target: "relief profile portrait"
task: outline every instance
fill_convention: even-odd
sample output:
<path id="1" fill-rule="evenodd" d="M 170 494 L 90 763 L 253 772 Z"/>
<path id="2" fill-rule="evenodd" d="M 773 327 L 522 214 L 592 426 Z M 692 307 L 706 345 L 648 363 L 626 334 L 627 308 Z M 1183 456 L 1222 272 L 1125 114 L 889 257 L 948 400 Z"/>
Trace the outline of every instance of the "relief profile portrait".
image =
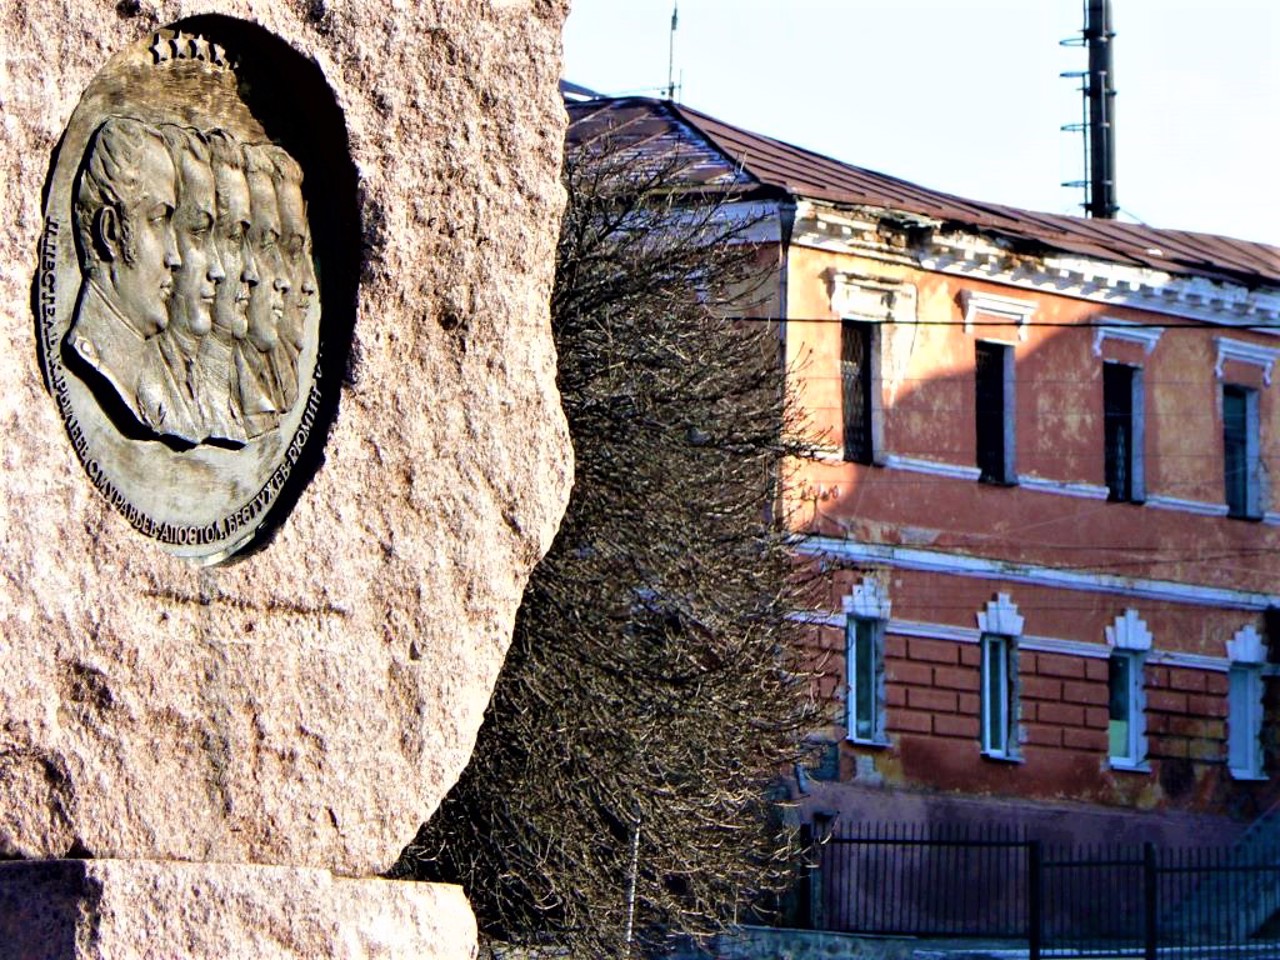
<path id="1" fill-rule="evenodd" d="M 324 373 L 343 367 L 360 253 L 354 167 L 345 151 L 345 130 L 324 76 L 277 37 L 250 23 L 212 16 L 156 30 L 113 55 L 84 90 L 51 159 L 33 300 L 39 362 L 74 451 L 92 485 L 133 528 L 175 554 L 205 563 L 221 563 L 275 527 L 265 519 L 278 503 L 291 502 L 318 462 L 310 453 L 335 413 L 338 381 Z M 320 275 L 341 304 L 335 317 L 322 318 Z M 297 102 L 279 92 L 298 88 Z"/>
<path id="2" fill-rule="evenodd" d="M 74 200 L 74 217 L 84 280 L 67 344 L 111 385 L 128 408 L 145 423 L 136 391 L 146 356 L 152 352 L 154 338 L 169 325 L 169 304 L 175 284 L 175 272 L 181 264 L 172 218 L 177 205 L 177 174 L 160 129 L 131 118 L 111 117 L 96 130 L 87 149 Z"/>
<path id="3" fill-rule="evenodd" d="M 296 373 L 299 355 L 303 349 L 308 317 L 317 304 L 318 285 L 312 252 L 312 241 L 302 189 L 303 174 L 300 166 L 285 150 L 272 147 L 276 170 L 275 184 L 282 231 L 280 246 L 290 281 L 279 331 L 278 365 L 287 379 L 282 384 L 285 402 L 291 406 L 298 393 L 298 383 Z"/>
<path id="4" fill-rule="evenodd" d="M 299 359 L 306 321 L 317 291 L 313 265 L 300 266 L 296 257 L 310 257 L 299 165 L 281 148 L 271 143 L 243 143 L 231 133 L 112 117 L 94 132 L 76 193 L 75 210 L 85 281 L 67 345 L 105 378 L 133 417 L 156 434 L 194 445 L 210 441 L 239 446 L 277 428 L 298 399 Z M 289 260 L 282 247 L 285 213 L 287 207 L 291 234 L 298 255 Z M 291 298 L 295 275 L 309 291 Z"/>

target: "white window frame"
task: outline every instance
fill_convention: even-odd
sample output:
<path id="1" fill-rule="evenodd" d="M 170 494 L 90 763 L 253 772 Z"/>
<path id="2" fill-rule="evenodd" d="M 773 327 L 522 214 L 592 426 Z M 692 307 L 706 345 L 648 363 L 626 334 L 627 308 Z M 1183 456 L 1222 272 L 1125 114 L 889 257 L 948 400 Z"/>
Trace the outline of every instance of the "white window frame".
<path id="1" fill-rule="evenodd" d="M 884 621 L 851 616 L 847 621 L 846 642 L 847 739 L 854 743 L 880 745 L 884 743 L 884 680 L 883 649 Z M 859 628 L 863 628 L 866 642 L 870 645 L 870 680 L 871 704 L 861 704 L 858 695 L 859 684 L 858 635 Z M 860 732 L 859 724 L 864 708 L 869 728 L 867 733 Z"/>
<path id="2" fill-rule="evenodd" d="M 980 737 L 982 754 L 999 759 L 1008 759 L 1014 755 L 1016 723 L 1012 717 L 1016 710 L 1009 674 L 1013 673 L 1013 638 L 996 634 L 983 634 L 981 638 L 981 718 Z M 996 699 L 992 697 L 993 688 L 1001 692 Z"/>
<path id="3" fill-rule="evenodd" d="M 1266 661 L 1266 646 L 1254 626 L 1248 625 L 1237 632 L 1232 641 L 1227 644 L 1230 663 L 1228 697 L 1228 767 L 1234 779 L 1246 781 L 1266 780 L 1261 738 L 1263 726 L 1263 667 Z"/>
<path id="4" fill-rule="evenodd" d="M 876 579 L 867 576 L 843 601 L 846 618 L 846 737 L 851 742 L 866 746 L 887 746 L 885 706 L 884 635 L 891 614 L 891 604 L 883 588 Z M 858 735 L 857 669 L 856 654 L 857 630 L 860 623 L 866 627 L 871 645 L 872 681 L 872 703 L 870 711 L 871 729 L 870 736 Z"/>
<path id="5" fill-rule="evenodd" d="M 1019 721 L 1020 707 L 1017 639 L 1022 633 L 1024 620 L 1007 594 L 998 594 L 977 617 L 980 633 L 981 664 L 980 709 L 980 725 L 979 738 L 982 755 L 996 760 L 1021 761 Z M 992 688 L 1000 690 L 999 699 L 993 702 Z M 999 733 L 998 741 L 990 735 L 994 727 Z"/>
<path id="6" fill-rule="evenodd" d="M 1123 756 L 1109 752 L 1109 763 L 1112 769 L 1136 772 L 1150 772 L 1150 766 L 1147 760 L 1148 748 L 1145 721 L 1145 666 L 1147 655 L 1153 647 L 1153 637 L 1146 623 L 1134 609 L 1128 609 L 1105 629 L 1105 636 L 1113 658 L 1123 657 L 1129 660 L 1128 719 L 1128 749 Z"/>
<path id="7" fill-rule="evenodd" d="M 1027 339 L 1027 327 L 1038 306 L 1037 301 L 1020 299 L 965 289 L 960 292 L 960 297 L 964 311 L 964 331 L 972 335 L 976 323 L 984 315 L 999 323 L 1008 323 L 1016 326 L 1018 339 L 1022 341 Z"/>

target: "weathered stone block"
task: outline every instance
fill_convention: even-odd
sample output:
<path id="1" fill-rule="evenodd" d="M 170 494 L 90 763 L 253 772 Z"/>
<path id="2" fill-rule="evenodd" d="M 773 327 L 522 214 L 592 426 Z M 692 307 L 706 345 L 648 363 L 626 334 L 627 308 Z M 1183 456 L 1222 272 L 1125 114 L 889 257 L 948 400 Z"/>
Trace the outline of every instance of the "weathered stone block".
<path id="1" fill-rule="evenodd" d="M 562 193 L 558 177 L 564 120 L 557 87 L 563 2 L 540 0 L 302 3 L 291 0 L 96 0 L 84 3 L 10 6 L 0 18 L 6 36 L 0 195 L 8 215 L 0 226 L 0 670 L 6 678 L 0 740 L 0 854 L 45 857 L 88 851 L 97 857 L 288 864 L 361 875 L 385 869 L 455 780 L 470 754 L 528 572 L 552 541 L 572 474 L 567 432 L 559 407 L 547 310 Z M 87 85 L 114 53 L 174 24 L 188 30 L 266 31 L 310 66 L 341 119 L 343 141 L 332 146 L 352 170 L 350 198 L 312 198 L 312 204 L 349 201 L 353 217 L 340 227 L 359 255 L 346 302 L 325 296 L 325 316 L 345 323 L 347 358 L 309 479 L 265 548 L 226 566 L 201 569 L 169 554 L 135 530 L 97 493 L 79 463 L 40 373 L 33 309 L 44 188 L 63 131 Z M 301 90 L 285 85 L 283 109 Z"/>
<path id="2" fill-rule="evenodd" d="M 323 957 L 356 960 L 463 960 L 476 954 L 475 921 L 460 888 L 447 885 L 336 878 L 327 871 L 305 868 L 115 860 L 0 863 L 0 960 L 99 960 L 122 957 L 142 957 L 220 960 L 231 957 L 285 960 Z"/>

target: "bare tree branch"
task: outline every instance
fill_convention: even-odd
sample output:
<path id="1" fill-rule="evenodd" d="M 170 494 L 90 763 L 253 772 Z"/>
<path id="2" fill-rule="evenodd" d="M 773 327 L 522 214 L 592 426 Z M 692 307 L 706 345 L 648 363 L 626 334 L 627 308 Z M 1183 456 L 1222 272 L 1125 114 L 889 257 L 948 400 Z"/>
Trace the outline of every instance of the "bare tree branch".
<path id="1" fill-rule="evenodd" d="M 392 873 L 463 883 L 487 935 L 512 944 L 554 944 L 568 958 L 639 955 L 675 936 L 712 933 L 747 904 L 787 883 L 794 865 L 794 837 L 768 798 L 779 771 L 797 758 L 803 735 L 816 723 L 809 679 L 794 662 L 800 593 L 808 588 L 787 550 L 783 526 L 768 519 L 783 468 L 804 431 L 789 420 L 775 326 L 735 321 L 773 291 L 777 247 L 745 242 L 753 223 L 729 195 L 682 183 L 679 157 L 656 163 L 603 137 L 568 151 L 565 178 L 569 201 L 558 249 L 551 319 L 560 358 L 559 383 L 578 457 L 575 489 L 559 537 L 527 587 L 511 649 L 468 769 Z"/>

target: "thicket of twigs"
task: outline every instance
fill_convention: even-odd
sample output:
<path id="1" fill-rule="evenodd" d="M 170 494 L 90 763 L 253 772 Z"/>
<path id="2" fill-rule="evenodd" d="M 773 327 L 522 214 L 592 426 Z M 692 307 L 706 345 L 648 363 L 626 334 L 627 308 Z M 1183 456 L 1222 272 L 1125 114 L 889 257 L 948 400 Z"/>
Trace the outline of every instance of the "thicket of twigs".
<path id="1" fill-rule="evenodd" d="M 808 678 L 795 673 L 792 611 L 804 605 L 781 527 L 769 511 L 791 442 L 775 324 L 735 320 L 766 290 L 777 247 L 740 243 L 751 223 L 732 214 L 732 199 L 680 184 L 679 161 L 646 161 L 610 142 L 571 145 L 564 174 L 569 200 L 559 244 L 552 321 L 560 362 L 559 384 L 576 451 L 576 484 L 558 539 L 528 585 L 511 648 L 469 768 L 399 863 L 394 873 L 462 883 L 488 936 L 505 943 L 554 945 L 561 957 L 640 956 L 674 936 L 712 932 L 763 893 L 789 882 L 795 863 L 794 838 L 766 797 L 814 721 Z"/>

